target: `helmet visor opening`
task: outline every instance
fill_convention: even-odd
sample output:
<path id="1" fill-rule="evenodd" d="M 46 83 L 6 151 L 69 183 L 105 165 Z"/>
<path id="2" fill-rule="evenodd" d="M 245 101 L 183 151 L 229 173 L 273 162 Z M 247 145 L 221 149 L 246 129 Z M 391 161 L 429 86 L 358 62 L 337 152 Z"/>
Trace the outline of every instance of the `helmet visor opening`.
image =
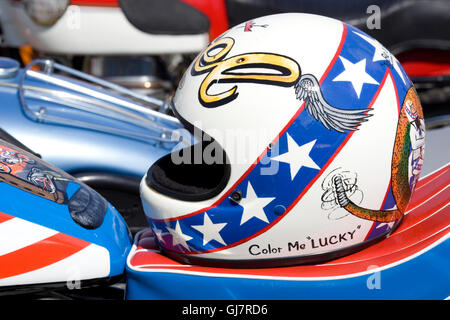
<path id="1" fill-rule="evenodd" d="M 216 141 L 204 141 L 180 150 L 177 150 L 163 157 L 154 163 L 147 172 L 146 183 L 149 187 L 163 194 L 176 199 L 188 201 L 200 201 L 209 199 L 217 195 L 225 188 L 230 176 L 230 165 L 225 153 Z"/>

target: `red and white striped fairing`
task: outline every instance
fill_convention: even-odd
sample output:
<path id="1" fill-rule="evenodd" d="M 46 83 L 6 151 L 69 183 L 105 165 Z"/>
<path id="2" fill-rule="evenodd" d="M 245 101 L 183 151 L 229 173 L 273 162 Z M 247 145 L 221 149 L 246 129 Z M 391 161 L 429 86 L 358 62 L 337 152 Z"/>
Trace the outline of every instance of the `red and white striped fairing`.
<path id="1" fill-rule="evenodd" d="M 110 270 L 108 250 L 100 246 L 57 231 L 2 212 L 0 212 L 0 287 L 42 283 L 67 282 L 103 277 L 108 276 Z"/>

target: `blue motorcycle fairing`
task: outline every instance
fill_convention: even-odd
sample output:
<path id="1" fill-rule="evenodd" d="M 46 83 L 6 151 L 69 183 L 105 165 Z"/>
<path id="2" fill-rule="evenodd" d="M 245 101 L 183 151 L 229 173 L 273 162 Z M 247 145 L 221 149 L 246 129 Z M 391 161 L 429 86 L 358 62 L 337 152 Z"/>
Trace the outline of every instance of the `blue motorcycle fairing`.
<path id="1" fill-rule="evenodd" d="M 20 276 L 27 276 L 28 268 L 32 268 L 34 261 L 24 261 L 24 256 L 29 257 L 34 245 L 55 248 L 55 252 L 51 250 L 38 251 L 32 257 L 46 257 L 49 265 L 74 255 L 93 245 L 97 252 L 103 252 L 101 264 L 104 269 L 88 275 L 80 274 L 81 280 L 89 279 L 99 273 L 103 277 L 113 277 L 124 273 L 125 260 L 131 245 L 131 236 L 125 221 L 115 208 L 92 189 L 64 172 L 46 163 L 33 155 L 6 142 L 0 140 L 0 193 L 2 197 L 0 204 L 0 228 L 5 228 L 3 236 L 9 234 L 27 245 L 22 247 L 10 239 L 0 242 L 0 265 L 4 265 L 0 273 L 0 288 L 3 280 L 12 274 L 17 277 L 17 281 L 22 284 Z M 89 267 L 92 261 L 80 259 L 76 268 L 95 269 L 96 265 Z M 40 239 L 39 232 L 61 235 L 63 240 L 56 240 L 51 237 Z M 36 277 L 31 283 L 45 283 L 46 279 Z M 14 227 L 26 224 L 28 233 Z M 63 270 L 59 270 L 62 277 L 59 281 L 66 281 Z M 73 242 L 80 248 L 69 249 Z M 60 252 L 67 249 L 69 253 L 65 255 Z M 27 271 L 21 273 L 22 268 Z M 39 265 L 39 270 L 44 266 Z M 9 281 L 8 286 L 13 285 Z"/>
<path id="2" fill-rule="evenodd" d="M 139 96 L 128 98 L 124 97 L 125 92 L 129 96 L 133 94 L 120 87 L 55 63 L 44 63 L 54 69 L 61 68 L 68 76 L 59 75 L 51 71 L 36 71 L 35 68 L 43 61 L 36 61 L 24 69 L 18 70 L 17 74 L 10 77 L 0 79 L 0 97 L 2 101 L 2 117 L 0 117 L 0 127 L 6 131 L 32 150 L 41 155 L 44 160 L 71 174 L 86 172 L 103 172 L 141 178 L 155 160 L 170 152 L 178 143 L 179 131 L 183 127 L 176 118 L 153 110 L 147 105 L 137 102 L 135 98 L 151 99 Z M 106 85 L 112 88 L 102 89 L 98 85 Z M 77 80 L 74 76 L 85 77 Z"/>
<path id="3" fill-rule="evenodd" d="M 168 102 L 139 94 L 125 88 L 48 60 L 35 60 L 23 69 L 18 69 L 14 72 L 4 72 L 5 76 L 0 78 L 0 98 L 2 102 L 0 122 L 0 128 L 37 154 L 45 161 L 80 179 L 100 193 L 118 209 L 125 219 L 130 229 L 134 232 L 147 225 L 139 197 L 139 182 L 153 163 L 176 148 L 183 147 L 180 138 L 191 140 L 191 134 L 185 130 L 176 118 L 159 111 L 168 106 Z M 0 73 L 10 65 L 10 59 L 0 57 Z"/>

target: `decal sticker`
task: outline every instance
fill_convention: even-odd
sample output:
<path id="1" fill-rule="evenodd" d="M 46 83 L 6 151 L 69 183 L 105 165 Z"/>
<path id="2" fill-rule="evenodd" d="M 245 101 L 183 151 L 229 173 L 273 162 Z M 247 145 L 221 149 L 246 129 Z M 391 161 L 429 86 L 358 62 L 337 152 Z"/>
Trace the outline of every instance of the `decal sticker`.
<path id="1" fill-rule="evenodd" d="M 260 27 L 264 28 L 268 27 L 268 24 L 264 24 L 260 25 L 253 23 L 255 22 L 251 20 L 246 22 L 242 25 L 237 26 L 236 28 L 243 28 L 243 31 L 246 32 L 252 32 L 253 27 Z"/>
<path id="2" fill-rule="evenodd" d="M 286 241 L 286 243 L 281 246 L 269 243 L 265 244 L 251 244 L 248 248 L 249 255 L 254 256 L 261 256 L 291 253 L 306 252 L 313 252 L 320 249 L 335 246 L 341 246 L 348 242 L 349 244 L 355 239 L 361 228 L 359 224 L 355 229 L 339 233 L 334 233 L 326 236 L 314 237 L 308 236 L 301 240 Z"/>
<path id="3" fill-rule="evenodd" d="M 15 147 L 5 142 L 1 142 L 0 147 L 0 181 L 27 192 L 59 204 L 68 205 L 69 211 L 73 220 L 83 227 L 91 229 L 100 226 L 102 222 L 107 209 L 107 202 L 96 192 L 90 188 L 76 181 L 76 179 L 65 173 L 55 168 L 52 168 L 43 162 L 15 149 Z"/>
<path id="4" fill-rule="evenodd" d="M 28 192 L 58 203 L 63 203 L 66 201 L 64 192 L 56 188 L 53 178 L 55 176 L 62 177 L 57 173 L 52 171 L 44 167 L 31 158 L 18 151 L 4 145 L 0 145 L 0 181 L 7 183 Z M 70 181 L 66 178 L 62 178 L 61 181 Z"/>
<path id="5" fill-rule="evenodd" d="M 407 117 L 410 125 L 409 130 L 410 135 L 411 147 L 409 163 L 410 163 L 409 169 L 409 185 L 411 190 L 413 190 L 417 182 L 422 168 L 425 144 L 425 127 L 424 118 L 422 114 L 419 115 L 419 111 L 421 114 L 421 108 L 417 108 L 417 106 L 420 106 L 420 102 L 417 97 L 411 96 L 413 94 L 409 94 L 406 99 L 407 99 L 404 107 L 406 112 Z"/>

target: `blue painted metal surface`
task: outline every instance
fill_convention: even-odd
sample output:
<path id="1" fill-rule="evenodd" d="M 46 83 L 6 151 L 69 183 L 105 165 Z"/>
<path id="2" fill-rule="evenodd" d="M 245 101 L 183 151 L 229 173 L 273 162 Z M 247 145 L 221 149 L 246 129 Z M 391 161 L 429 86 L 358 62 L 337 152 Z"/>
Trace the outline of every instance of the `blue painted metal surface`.
<path id="1" fill-rule="evenodd" d="M 88 171 L 113 173 L 141 177 L 155 160 L 171 151 L 175 144 L 171 140 L 174 131 L 182 128 L 181 124 L 174 118 L 154 110 L 148 105 L 153 102 L 153 109 L 163 108 L 164 102 L 138 95 L 125 89 L 50 61 L 36 61 L 24 69 L 20 69 L 16 75 L 0 79 L 0 101 L 2 101 L 0 127 L 34 151 L 40 154 L 44 160 L 71 174 Z M 39 66 L 43 71 L 34 70 Z M 125 93 L 132 98 L 124 98 Z M 140 102 L 136 102 L 136 98 L 140 98 Z M 62 71 L 66 76 L 60 75 Z"/>

